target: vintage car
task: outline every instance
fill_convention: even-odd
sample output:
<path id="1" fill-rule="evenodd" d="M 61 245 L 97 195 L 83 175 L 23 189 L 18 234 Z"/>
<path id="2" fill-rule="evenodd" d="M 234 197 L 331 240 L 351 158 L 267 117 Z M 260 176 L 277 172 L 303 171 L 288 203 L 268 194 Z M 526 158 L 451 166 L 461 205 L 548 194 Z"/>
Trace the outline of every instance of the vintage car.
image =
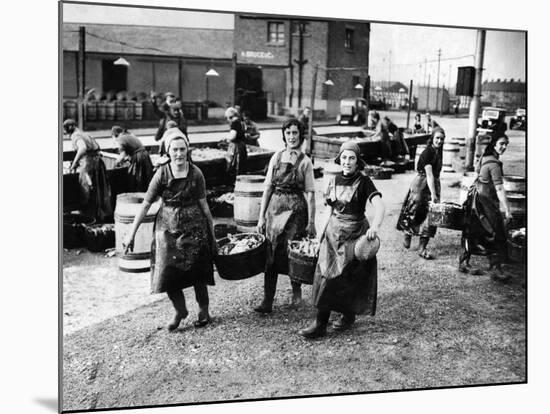
<path id="1" fill-rule="evenodd" d="M 525 130 L 526 128 L 526 109 L 522 108 L 518 108 L 516 111 L 515 116 L 511 117 L 510 121 L 509 122 L 509 127 L 512 131 L 512 129 L 516 129 Z"/>
<path id="2" fill-rule="evenodd" d="M 492 135 L 495 133 L 503 133 L 506 131 L 507 127 L 505 120 L 506 113 L 506 109 L 502 108 L 494 107 L 484 107 L 482 110 L 482 116 L 478 120 L 478 126 L 477 131 L 481 134 Z"/>
<path id="3" fill-rule="evenodd" d="M 362 98 L 348 98 L 340 100 L 340 112 L 337 117 L 337 121 L 339 125 L 362 125 L 366 123 L 367 117 L 367 101 Z"/>

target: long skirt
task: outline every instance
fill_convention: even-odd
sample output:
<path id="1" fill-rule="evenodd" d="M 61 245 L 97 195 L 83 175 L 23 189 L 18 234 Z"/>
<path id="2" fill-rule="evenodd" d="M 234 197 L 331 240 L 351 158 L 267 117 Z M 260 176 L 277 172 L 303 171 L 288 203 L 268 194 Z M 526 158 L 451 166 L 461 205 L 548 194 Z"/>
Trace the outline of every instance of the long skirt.
<path id="1" fill-rule="evenodd" d="M 302 192 L 285 192 L 273 191 L 266 214 L 266 236 L 268 243 L 266 262 L 266 272 L 270 271 L 282 274 L 288 274 L 288 241 L 302 238 L 306 236 L 306 230 L 308 215 L 307 203 Z"/>
<path id="2" fill-rule="evenodd" d="M 466 200 L 464 204 L 464 223 L 462 237 L 462 244 L 463 250 L 468 256 L 472 254 L 489 256 L 491 262 L 499 263 L 505 260 L 507 255 L 505 227 L 503 218 L 499 208 L 499 201 L 496 196 L 490 197 L 479 192 L 481 184 L 474 184 L 470 189 Z"/>
<path id="3" fill-rule="evenodd" d="M 377 261 L 376 257 L 367 261 L 360 261 L 355 258 L 354 253 L 355 244 L 358 238 L 366 233 L 369 227 L 367 219 L 351 220 L 333 213 L 329 221 L 319 252 L 319 259 L 315 273 L 312 292 L 313 304 L 320 310 L 340 312 L 346 314 L 364 314 L 375 315 L 377 300 Z"/>
<path id="4" fill-rule="evenodd" d="M 128 192 L 146 192 L 153 175 L 153 166 L 148 152 L 144 149 L 135 152 L 130 158 L 130 165 L 128 169 Z"/>
<path id="5" fill-rule="evenodd" d="M 107 179 L 107 174 L 105 165 L 99 153 L 93 152 L 85 155 L 80 161 L 79 179 L 80 187 L 80 201 L 83 213 L 93 217 L 99 222 L 103 222 L 112 216 L 113 212 L 111 202 L 111 192 L 109 183 Z"/>
<path id="6" fill-rule="evenodd" d="M 246 144 L 242 141 L 233 142 L 235 141 L 229 143 L 226 156 L 227 164 L 227 173 L 233 182 L 236 176 L 245 172 L 247 159 L 247 151 Z"/>
<path id="7" fill-rule="evenodd" d="M 429 203 L 431 199 L 431 192 L 428 186 L 425 174 L 419 174 L 414 178 L 403 204 L 397 224 L 397 230 L 403 231 L 409 235 L 425 237 L 434 237 L 436 232 L 437 227 L 428 225 L 428 219 Z M 440 182 L 439 178 L 434 178 L 437 195 L 439 198 L 440 192 Z"/>

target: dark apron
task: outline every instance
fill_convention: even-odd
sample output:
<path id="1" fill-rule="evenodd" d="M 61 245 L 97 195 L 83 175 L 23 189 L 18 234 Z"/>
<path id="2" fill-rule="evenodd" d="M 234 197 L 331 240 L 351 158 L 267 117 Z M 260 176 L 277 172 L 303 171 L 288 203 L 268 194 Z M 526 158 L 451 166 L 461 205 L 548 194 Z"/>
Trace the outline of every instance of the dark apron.
<path id="1" fill-rule="evenodd" d="M 480 175 L 469 189 L 467 198 L 463 205 L 464 213 L 464 223 L 462 237 L 462 246 L 466 249 L 469 254 L 488 255 L 497 255 L 500 262 L 506 258 L 506 238 L 504 221 L 500 209 L 500 203 L 493 182 L 483 180 L 481 176 Z M 498 163 L 496 160 L 489 160 L 483 163 L 483 157 L 479 164 Z"/>
<path id="2" fill-rule="evenodd" d="M 205 284 L 214 285 L 213 272 L 213 265 L 210 238 L 206 219 L 196 200 L 193 199 L 193 169 L 191 165 L 189 173 L 183 185 L 174 190 L 170 185 L 161 193 L 162 204 L 156 217 L 152 247 L 151 264 L 151 293 L 157 293 L 181 289 L 198 284 Z"/>
<path id="3" fill-rule="evenodd" d="M 153 175 L 153 166 L 149 155 L 145 148 L 140 148 L 133 153 L 130 157 L 130 164 L 128 168 L 128 192 L 146 192 Z"/>
<path id="4" fill-rule="evenodd" d="M 360 178 L 351 186 L 334 186 L 335 195 L 337 200 L 325 231 L 319 254 L 312 291 L 313 304 L 319 309 L 336 311 L 342 313 L 365 314 L 375 315 L 376 310 L 377 288 L 377 257 L 367 261 L 360 261 L 355 259 L 354 252 L 355 244 L 358 238 L 365 234 L 370 226 L 368 221 L 364 215 L 353 215 L 338 213 L 350 202 L 360 183 Z"/>
<path id="5" fill-rule="evenodd" d="M 242 139 L 238 139 L 229 143 L 226 156 L 227 166 L 227 172 L 229 176 L 233 178 L 240 174 L 244 173 L 246 167 L 247 157 L 247 151 L 246 144 Z"/>
<path id="6" fill-rule="evenodd" d="M 306 236 L 306 228 L 308 220 L 308 209 L 304 194 L 304 183 L 299 181 L 297 175 L 298 166 L 304 157 L 302 152 L 294 164 L 288 163 L 281 163 L 282 152 L 279 152 L 273 170 L 271 186 L 273 190 L 266 214 L 266 237 L 268 241 L 266 264 L 266 272 L 273 271 L 283 274 L 288 274 L 288 241 L 301 238 Z"/>
<path id="7" fill-rule="evenodd" d="M 80 159 L 79 164 L 80 201 L 83 213 L 95 218 L 99 222 L 103 222 L 108 218 L 112 217 L 111 194 L 110 186 L 107 177 L 106 168 L 101 156 L 99 149 L 95 150 L 90 150 Z"/>

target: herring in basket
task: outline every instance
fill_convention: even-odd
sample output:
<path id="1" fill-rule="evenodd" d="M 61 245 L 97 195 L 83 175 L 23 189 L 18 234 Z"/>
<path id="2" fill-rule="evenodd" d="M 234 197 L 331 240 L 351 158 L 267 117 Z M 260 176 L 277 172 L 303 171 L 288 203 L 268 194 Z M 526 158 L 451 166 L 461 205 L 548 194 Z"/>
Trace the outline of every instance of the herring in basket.
<path id="1" fill-rule="evenodd" d="M 229 280 L 239 280 L 251 277 L 263 272 L 265 267 L 266 247 L 266 240 L 264 236 L 258 233 L 243 233 L 234 235 L 230 234 L 226 237 L 218 241 L 218 255 L 216 258 L 216 267 L 221 278 Z"/>

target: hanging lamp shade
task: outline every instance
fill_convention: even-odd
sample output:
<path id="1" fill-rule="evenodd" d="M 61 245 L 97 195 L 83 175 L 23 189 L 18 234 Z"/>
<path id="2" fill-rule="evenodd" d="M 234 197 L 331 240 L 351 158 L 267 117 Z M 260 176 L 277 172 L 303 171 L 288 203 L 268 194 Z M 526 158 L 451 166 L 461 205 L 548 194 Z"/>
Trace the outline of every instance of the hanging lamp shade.
<path id="1" fill-rule="evenodd" d="M 357 84 L 356 84 L 354 88 L 357 89 L 363 89 L 363 86 L 359 83 Z"/>
<path id="2" fill-rule="evenodd" d="M 205 75 L 208 76 L 219 76 L 219 73 L 215 70 L 212 68 L 211 69 L 207 71 Z"/>
<path id="3" fill-rule="evenodd" d="M 116 60 L 115 60 L 113 64 L 116 65 L 126 66 L 130 66 L 130 64 L 127 60 L 122 57 L 120 57 Z"/>
<path id="4" fill-rule="evenodd" d="M 322 84 L 329 86 L 334 86 L 334 84 L 332 80 L 328 79 Z"/>

